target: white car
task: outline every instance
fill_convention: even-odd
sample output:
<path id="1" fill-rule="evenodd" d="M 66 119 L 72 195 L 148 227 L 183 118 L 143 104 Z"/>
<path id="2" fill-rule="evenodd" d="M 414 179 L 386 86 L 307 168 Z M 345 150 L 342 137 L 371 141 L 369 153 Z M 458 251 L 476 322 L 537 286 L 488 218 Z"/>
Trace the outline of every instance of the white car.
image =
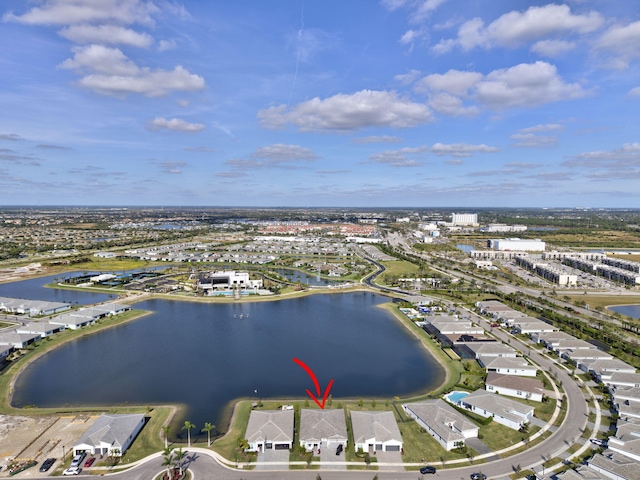
<path id="1" fill-rule="evenodd" d="M 607 444 L 607 442 L 603 440 L 595 438 L 591 438 L 590 441 L 592 443 L 599 446 L 606 446 Z"/>
<path id="2" fill-rule="evenodd" d="M 83 470 L 79 467 L 71 467 L 63 471 L 63 475 L 67 476 L 68 475 L 77 475 Z"/>

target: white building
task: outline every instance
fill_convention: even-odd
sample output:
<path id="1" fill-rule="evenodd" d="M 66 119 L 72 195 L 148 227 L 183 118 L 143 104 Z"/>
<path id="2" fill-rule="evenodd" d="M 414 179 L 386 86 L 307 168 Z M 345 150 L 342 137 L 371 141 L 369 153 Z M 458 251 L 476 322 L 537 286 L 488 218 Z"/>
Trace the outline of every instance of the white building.
<path id="1" fill-rule="evenodd" d="M 540 380 L 533 378 L 527 378 L 509 375 L 503 375 L 493 372 L 489 372 L 485 384 L 487 391 L 503 395 L 541 402 L 543 398 L 544 389 L 543 384 Z"/>
<path id="2" fill-rule="evenodd" d="M 456 213 L 452 213 L 452 217 L 451 222 L 453 226 L 474 226 L 478 225 L 477 214 L 472 214 L 464 213 L 460 214 Z"/>
<path id="3" fill-rule="evenodd" d="M 340 445 L 346 446 L 348 439 L 347 430 L 344 412 L 342 409 L 302 409 L 300 413 L 300 445 L 305 447 L 306 451 L 313 451 L 322 448 L 336 448 Z"/>
<path id="4" fill-rule="evenodd" d="M 508 239 L 494 239 L 488 240 L 487 244 L 488 248 L 500 251 L 504 251 L 508 250 L 513 251 L 528 251 L 543 252 L 545 249 L 545 242 L 538 239 L 531 240 L 527 239 L 512 238 Z"/>
<path id="5" fill-rule="evenodd" d="M 122 456 L 126 451 L 145 424 L 145 418 L 144 414 L 115 414 L 113 415 L 101 415 L 84 433 L 73 447 L 73 454 L 75 455 L 83 452 L 87 452 L 93 455 L 101 455 Z"/>
<path id="6" fill-rule="evenodd" d="M 245 437 L 249 445 L 246 451 L 253 452 L 263 452 L 266 450 L 287 450 L 292 448 L 294 431 L 294 410 L 266 410 L 262 411 L 258 410 L 252 410 L 250 416 L 246 430 Z"/>
<path id="7" fill-rule="evenodd" d="M 388 451 L 400 452 L 402 449 L 403 441 L 393 413 L 389 411 L 375 412 L 351 411 L 351 417 L 354 441 L 356 451 L 361 449 L 365 452 Z"/>
<path id="8" fill-rule="evenodd" d="M 478 390 L 460 400 L 461 406 L 468 409 L 473 412 L 486 418 L 493 417 L 493 420 L 512 429 L 518 430 L 525 424 L 532 421 L 534 413 L 534 407 L 526 405 L 517 401 L 508 399 L 484 390 Z"/>
<path id="9" fill-rule="evenodd" d="M 256 290 L 262 287 L 262 280 L 250 280 L 248 272 L 238 272 L 232 271 L 221 271 L 209 273 L 201 276 L 198 280 L 198 288 L 206 292 L 232 290 Z"/>

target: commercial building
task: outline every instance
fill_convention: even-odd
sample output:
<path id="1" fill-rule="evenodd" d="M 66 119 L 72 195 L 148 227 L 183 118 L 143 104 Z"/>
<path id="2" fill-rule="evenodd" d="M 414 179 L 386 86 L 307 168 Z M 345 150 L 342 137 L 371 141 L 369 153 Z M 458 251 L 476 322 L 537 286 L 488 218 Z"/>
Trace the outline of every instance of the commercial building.
<path id="1" fill-rule="evenodd" d="M 531 252 L 529 251 L 542 252 L 545 250 L 545 243 L 539 239 L 528 239 L 510 238 L 508 239 L 491 239 L 487 241 L 488 248 L 500 251 L 522 251 Z"/>
<path id="2" fill-rule="evenodd" d="M 477 214 L 462 213 L 460 214 L 456 213 L 452 213 L 452 217 L 451 222 L 453 226 L 474 226 L 478 225 Z"/>

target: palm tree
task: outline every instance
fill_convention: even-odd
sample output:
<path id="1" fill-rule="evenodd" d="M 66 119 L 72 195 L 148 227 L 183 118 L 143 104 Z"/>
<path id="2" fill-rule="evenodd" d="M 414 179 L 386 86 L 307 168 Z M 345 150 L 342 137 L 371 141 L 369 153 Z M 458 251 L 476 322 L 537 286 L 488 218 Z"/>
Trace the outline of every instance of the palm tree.
<path id="1" fill-rule="evenodd" d="M 196 428 L 196 426 L 189 421 L 187 420 L 182 428 L 182 430 L 187 430 L 188 434 L 188 445 L 189 449 L 191 447 L 190 434 L 190 430 Z"/>
<path id="2" fill-rule="evenodd" d="M 181 446 L 175 453 L 175 459 L 176 465 L 178 466 L 180 473 L 181 477 L 183 472 L 182 467 L 182 459 L 186 456 L 187 452 L 183 451 Z"/>
<path id="3" fill-rule="evenodd" d="M 172 478 L 171 469 L 173 465 L 174 460 L 173 455 L 173 451 L 167 447 L 165 447 L 163 454 L 163 461 L 162 466 L 166 466 L 167 468 L 168 478 L 170 479 Z"/>
<path id="4" fill-rule="evenodd" d="M 207 422 L 204 427 L 201 431 L 202 432 L 206 432 L 208 436 L 208 447 L 212 446 L 211 445 L 210 434 L 211 430 L 217 429 L 216 428 L 216 426 L 212 424 Z"/>
<path id="5" fill-rule="evenodd" d="M 169 426 L 163 426 L 162 429 L 164 433 L 165 449 L 169 448 L 168 447 L 168 435 L 170 428 Z"/>

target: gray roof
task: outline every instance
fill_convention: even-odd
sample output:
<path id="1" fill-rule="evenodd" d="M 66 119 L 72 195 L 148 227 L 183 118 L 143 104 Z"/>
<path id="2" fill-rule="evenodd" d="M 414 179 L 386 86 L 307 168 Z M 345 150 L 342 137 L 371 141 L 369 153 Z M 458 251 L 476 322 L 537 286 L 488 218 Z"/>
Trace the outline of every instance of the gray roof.
<path id="1" fill-rule="evenodd" d="M 558 478 L 562 480 L 611 480 L 606 476 L 596 471 L 588 466 L 584 465 L 579 465 L 575 470 L 571 469 L 557 475 Z"/>
<path id="2" fill-rule="evenodd" d="M 613 385 L 618 383 L 633 384 L 640 384 L 640 373 L 635 373 L 615 372 L 611 374 L 609 379 L 604 382 L 608 384 Z"/>
<path id="3" fill-rule="evenodd" d="M 609 451 L 606 451 L 601 454 L 597 454 L 587 461 L 590 467 L 601 469 L 614 475 L 621 479 L 630 480 L 640 480 L 640 471 L 638 468 L 638 462 L 631 459 L 620 454 Z"/>
<path id="4" fill-rule="evenodd" d="M 544 388 L 543 382 L 535 378 L 523 377 L 512 375 L 503 375 L 496 372 L 488 372 L 486 381 L 486 385 L 491 385 L 495 387 L 501 387 L 535 393 L 542 393 Z"/>
<path id="5" fill-rule="evenodd" d="M 84 433 L 78 440 L 75 445 L 85 445 L 100 446 L 101 443 L 110 445 L 114 448 L 120 448 L 127 443 L 128 439 L 136 430 L 141 421 L 144 421 L 144 414 L 114 414 L 112 415 L 101 415 Z"/>
<path id="6" fill-rule="evenodd" d="M 464 441 L 465 436 L 460 433 L 461 431 L 478 430 L 477 426 L 468 420 L 461 414 L 441 399 L 437 399 L 423 402 L 406 404 L 402 407 L 410 411 L 424 423 L 430 427 L 438 436 L 447 442 Z"/>
<path id="7" fill-rule="evenodd" d="M 516 422 L 521 422 L 524 415 L 530 414 L 534 411 L 534 407 L 526 405 L 517 401 L 506 398 L 487 391 L 482 389 L 473 392 L 469 395 L 461 399 L 461 403 L 470 405 L 475 407 Z M 514 412 L 519 412 L 519 415 Z"/>
<path id="8" fill-rule="evenodd" d="M 389 441 L 395 441 L 402 442 L 402 438 L 393 413 L 389 411 L 377 412 L 373 412 L 351 411 L 351 417 L 355 444 L 362 443 L 372 438 L 377 442 L 383 443 Z"/>
<path id="9" fill-rule="evenodd" d="M 262 411 L 258 410 L 252 410 L 250 416 L 245 436 L 249 443 L 256 441 L 265 441 L 285 443 L 289 443 L 293 442 L 294 425 L 294 410 L 266 410 Z"/>
<path id="10" fill-rule="evenodd" d="M 537 367 L 533 365 L 528 363 L 523 357 L 496 357 L 480 355 L 480 359 L 485 366 L 485 368 L 515 369 L 537 369 Z"/>
<path id="11" fill-rule="evenodd" d="M 0 336 L 0 345 L 12 345 L 17 348 L 26 343 L 39 340 L 41 337 L 41 335 L 34 333 L 17 333 L 15 330 L 11 331 L 3 332 Z"/>
<path id="12" fill-rule="evenodd" d="M 495 342 L 466 342 L 466 347 L 471 350 L 477 355 L 481 354 L 489 356 L 497 356 L 501 355 L 506 356 L 516 355 L 516 350 L 509 346 L 501 343 Z"/>
<path id="13" fill-rule="evenodd" d="M 300 417 L 300 441 L 320 441 L 324 439 L 333 440 L 341 440 L 346 442 L 347 438 L 347 430 L 344 412 L 341 408 L 332 410 L 328 409 L 319 410 L 317 409 L 302 409 Z"/>

